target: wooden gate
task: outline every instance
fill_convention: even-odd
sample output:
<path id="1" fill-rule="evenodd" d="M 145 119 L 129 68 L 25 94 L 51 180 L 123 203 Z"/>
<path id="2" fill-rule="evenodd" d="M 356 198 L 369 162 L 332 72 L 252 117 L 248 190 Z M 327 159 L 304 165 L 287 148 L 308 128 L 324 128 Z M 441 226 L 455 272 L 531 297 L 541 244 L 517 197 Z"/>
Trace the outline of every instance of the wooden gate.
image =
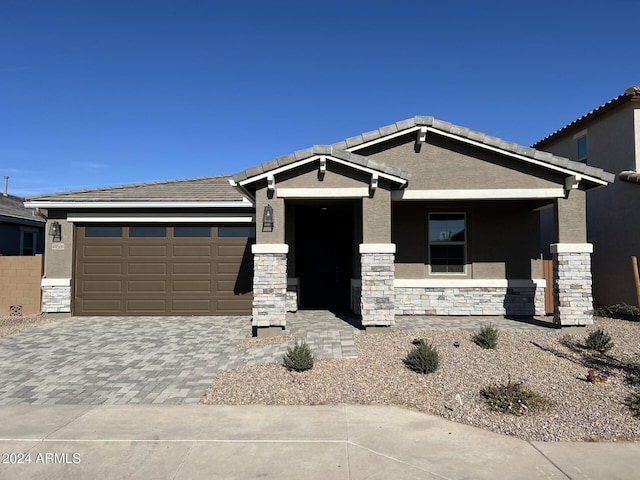
<path id="1" fill-rule="evenodd" d="M 546 281 L 545 296 L 545 314 L 554 314 L 553 283 L 553 260 L 549 260 L 543 259 L 542 269 L 543 277 Z"/>

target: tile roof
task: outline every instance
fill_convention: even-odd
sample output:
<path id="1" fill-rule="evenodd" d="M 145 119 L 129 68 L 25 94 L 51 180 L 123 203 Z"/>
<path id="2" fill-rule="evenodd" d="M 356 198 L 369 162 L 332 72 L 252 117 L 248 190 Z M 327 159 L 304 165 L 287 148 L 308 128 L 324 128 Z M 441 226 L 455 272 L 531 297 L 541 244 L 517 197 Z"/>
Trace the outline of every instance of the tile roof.
<path id="1" fill-rule="evenodd" d="M 631 86 L 626 89 L 624 93 L 614 98 L 559 129 L 533 144 L 532 147 L 538 148 L 542 145 L 548 142 L 557 136 L 570 130 L 574 130 L 579 128 L 588 121 L 618 106 L 631 100 L 640 100 L 640 86 Z"/>
<path id="2" fill-rule="evenodd" d="M 633 183 L 636 183 L 640 184 L 640 173 L 636 171 L 622 171 L 619 175 L 619 179 L 625 181 Z"/>
<path id="3" fill-rule="evenodd" d="M 65 192 L 40 195 L 28 198 L 27 201 L 86 202 L 138 202 L 142 203 L 155 201 L 166 202 L 206 202 L 229 201 L 242 201 L 243 197 L 229 183 L 229 175 L 205 177 L 135 184 Z"/>
<path id="4" fill-rule="evenodd" d="M 416 127 L 425 126 L 507 152 L 523 156 L 547 164 L 564 168 L 609 182 L 614 180 L 615 176 L 599 168 L 594 167 L 546 152 L 521 145 L 437 119 L 432 116 L 416 116 L 410 119 L 403 120 L 344 140 L 327 146 L 316 146 L 298 151 L 275 159 L 246 170 L 234 176 L 234 180 L 238 182 L 259 174 L 278 168 L 315 155 L 329 152 L 334 156 L 343 155 L 344 160 L 349 160 L 364 166 L 370 160 L 362 156 L 347 152 L 345 150 L 355 147 Z M 405 178 L 409 173 L 395 169 L 395 173 L 390 173 Z M 377 164 L 388 172 L 395 167 Z"/>
<path id="5" fill-rule="evenodd" d="M 24 206 L 24 199 L 17 196 L 0 194 L 0 217 L 8 217 L 13 219 L 26 220 L 40 223 L 44 223 L 44 219 L 36 214 L 34 209 L 29 209 Z"/>

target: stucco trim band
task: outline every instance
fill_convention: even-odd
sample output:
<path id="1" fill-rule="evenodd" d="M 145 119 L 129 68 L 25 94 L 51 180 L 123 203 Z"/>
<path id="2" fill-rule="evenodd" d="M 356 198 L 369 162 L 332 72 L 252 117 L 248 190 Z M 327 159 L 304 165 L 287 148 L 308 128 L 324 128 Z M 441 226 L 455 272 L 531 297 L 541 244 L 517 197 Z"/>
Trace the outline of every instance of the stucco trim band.
<path id="1" fill-rule="evenodd" d="M 564 188 L 561 187 L 557 188 L 521 189 L 463 189 L 429 190 L 410 190 L 392 191 L 392 200 L 444 200 L 477 199 L 523 199 L 546 198 L 564 198 L 565 194 Z"/>
<path id="2" fill-rule="evenodd" d="M 41 279 L 41 286 L 44 287 L 69 287 L 71 284 L 71 279 L 69 278 L 58 279 L 52 278 L 45 278 Z"/>
<path id="3" fill-rule="evenodd" d="M 543 279 L 447 279 L 394 279 L 394 286 L 400 288 L 506 288 L 510 287 L 515 288 L 524 288 L 529 287 L 546 288 L 546 281 Z"/>
<path id="4" fill-rule="evenodd" d="M 587 243 L 557 243 L 550 245 L 550 251 L 552 254 L 561 253 L 593 253 L 593 244 Z"/>
<path id="5" fill-rule="evenodd" d="M 287 254 L 289 250 L 289 244 L 253 244 L 252 247 L 252 254 Z"/>
<path id="6" fill-rule="evenodd" d="M 79 213 L 75 213 L 67 216 L 67 222 L 100 223 L 122 222 L 133 223 L 150 223 L 154 222 L 169 223 L 255 223 L 255 215 L 236 216 L 214 215 L 181 214 L 180 216 L 171 216 L 164 214 L 152 215 L 154 214 L 132 214 L 134 213 L 119 214 Z"/>
<path id="7" fill-rule="evenodd" d="M 355 187 L 353 188 L 277 188 L 277 198 L 364 198 L 369 197 L 369 187 Z"/>
<path id="8" fill-rule="evenodd" d="M 395 254 L 396 250 L 396 244 L 380 244 L 368 243 L 364 243 L 359 245 L 359 253 L 364 254 L 374 254 L 378 253 L 385 254 Z"/>

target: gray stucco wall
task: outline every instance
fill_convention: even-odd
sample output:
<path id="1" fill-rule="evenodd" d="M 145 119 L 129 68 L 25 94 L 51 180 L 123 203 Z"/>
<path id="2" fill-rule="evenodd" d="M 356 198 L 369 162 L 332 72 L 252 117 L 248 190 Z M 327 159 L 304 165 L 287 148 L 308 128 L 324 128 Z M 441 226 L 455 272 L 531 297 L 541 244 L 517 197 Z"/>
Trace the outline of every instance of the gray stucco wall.
<path id="1" fill-rule="evenodd" d="M 416 279 L 423 278 L 523 279 L 541 278 L 538 212 L 533 209 L 535 205 L 528 201 L 487 201 L 474 203 L 462 202 L 393 202 L 393 216 L 392 243 L 396 243 L 396 278 Z M 467 270 L 465 275 L 435 275 L 429 273 L 428 256 L 428 214 L 440 212 L 465 212 L 467 220 Z"/>
<path id="2" fill-rule="evenodd" d="M 369 156 L 376 160 L 413 172 L 408 188 L 410 190 L 435 189 L 465 189 L 516 188 L 554 188 L 564 181 L 560 175 L 539 168 L 518 160 L 489 152 L 474 147 L 449 140 L 435 134 L 427 134 L 427 143 L 421 145 L 419 151 L 415 152 L 415 134 L 399 138 L 393 147 L 386 150 L 375 146 L 357 152 L 362 155 Z"/>
<path id="3" fill-rule="evenodd" d="M 640 213 L 637 207 L 640 201 L 640 186 L 617 180 L 609 186 L 588 191 L 586 197 L 587 223 L 587 241 L 594 245 L 592 260 L 594 302 L 599 305 L 622 303 L 637 304 L 630 260 L 631 255 L 640 256 Z M 588 146 L 587 163 L 618 175 L 621 171 L 639 169 L 639 162 L 637 150 L 640 139 L 640 126 L 637 121 L 640 109 L 637 103 L 629 102 L 602 116 L 543 145 L 541 149 L 575 160 L 577 156 L 575 134 L 586 129 Z"/>
<path id="4" fill-rule="evenodd" d="M 46 231 L 48 232 L 53 221 L 57 221 L 61 224 L 62 240 L 53 249 L 53 240 L 51 236 L 46 235 L 45 245 L 46 251 L 45 257 L 44 276 L 51 279 L 72 279 L 74 244 L 74 231 L 73 224 L 66 221 L 66 214 L 58 212 L 49 212 L 49 218 L 46 225 Z"/>

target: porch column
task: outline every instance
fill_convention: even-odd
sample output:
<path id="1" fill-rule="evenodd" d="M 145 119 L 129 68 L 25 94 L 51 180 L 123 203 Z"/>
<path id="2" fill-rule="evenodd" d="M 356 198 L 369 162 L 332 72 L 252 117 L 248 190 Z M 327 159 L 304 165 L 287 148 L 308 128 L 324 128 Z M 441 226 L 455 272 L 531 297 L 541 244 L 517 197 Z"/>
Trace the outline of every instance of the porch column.
<path id="1" fill-rule="evenodd" d="M 556 242 L 550 246 L 553 263 L 554 323 L 561 326 L 583 326 L 593 324 L 593 306 L 591 264 L 591 254 L 593 250 L 593 245 L 586 242 L 586 196 L 584 191 L 574 187 L 566 192 L 568 197 L 557 199 L 554 206 L 556 238 Z"/>
<path id="2" fill-rule="evenodd" d="M 362 319 L 362 324 L 365 328 L 389 326 L 395 324 L 395 295 L 394 288 L 395 266 L 395 244 L 371 244 L 364 243 L 359 246 L 361 258 L 361 294 L 360 307 Z"/>
<path id="3" fill-rule="evenodd" d="M 252 323 L 255 334 L 259 337 L 271 336 L 282 332 L 286 325 L 287 289 L 287 262 L 288 244 L 256 244 L 251 247 L 254 258 L 254 265 Z"/>

